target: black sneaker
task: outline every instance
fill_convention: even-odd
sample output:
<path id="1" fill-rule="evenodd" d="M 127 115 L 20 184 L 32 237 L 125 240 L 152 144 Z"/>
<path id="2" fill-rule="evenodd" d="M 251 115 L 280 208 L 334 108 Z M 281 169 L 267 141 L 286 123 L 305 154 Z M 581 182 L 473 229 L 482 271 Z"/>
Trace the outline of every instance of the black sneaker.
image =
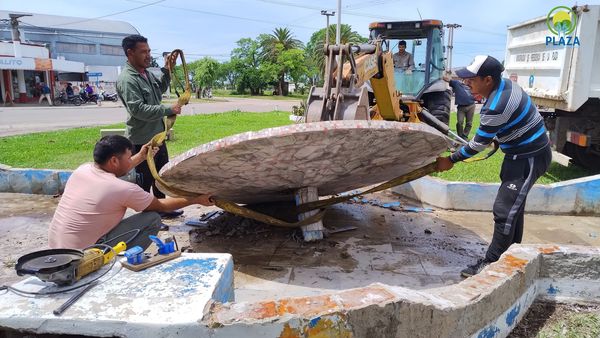
<path id="1" fill-rule="evenodd" d="M 478 260 L 476 264 L 470 265 L 466 268 L 461 271 L 461 276 L 467 278 L 479 273 L 484 268 L 492 262 L 484 258 Z"/>
<path id="2" fill-rule="evenodd" d="M 162 217 L 160 218 L 168 219 L 175 218 L 180 216 L 185 212 L 182 210 L 173 210 L 175 211 L 165 212 L 159 212 L 159 215 Z"/>

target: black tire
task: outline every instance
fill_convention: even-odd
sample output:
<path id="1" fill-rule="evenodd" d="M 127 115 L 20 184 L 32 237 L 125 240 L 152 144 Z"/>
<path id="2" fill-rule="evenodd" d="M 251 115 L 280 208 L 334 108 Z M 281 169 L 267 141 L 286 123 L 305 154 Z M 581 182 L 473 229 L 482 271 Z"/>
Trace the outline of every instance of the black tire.
<path id="1" fill-rule="evenodd" d="M 425 108 L 434 116 L 441 121 L 447 125 L 449 125 L 450 109 L 451 99 L 451 95 L 450 91 L 445 91 L 441 92 L 437 92 L 427 93 L 422 96 L 424 103 Z"/>
<path id="2" fill-rule="evenodd" d="M 586 169 L 591 170 L 595 172 L 600 172 L 600 157 L 596 154 L 589 151 L 591 149 L 588 147 L 582 147 L 577 145 L 570 142 L 566 142 L 562 152 L 566 155 L 572 158 L 573 163 L 577 165 Z"/>
<path id="3" fill-rule="evenodd" d="M 62 101 L 60 98 L 55 98 L 53 101 L 53 105 L 58 106 L 58 105 L 62 105 L 63 102 Z"/>
<path id="4" fill-rule="evenodd" d="M 76 98 L 73 99 L 73 102 L 75 106 L 80 106 L 82 104 L 82 100 L 81 99 L 76 97 Z"/>

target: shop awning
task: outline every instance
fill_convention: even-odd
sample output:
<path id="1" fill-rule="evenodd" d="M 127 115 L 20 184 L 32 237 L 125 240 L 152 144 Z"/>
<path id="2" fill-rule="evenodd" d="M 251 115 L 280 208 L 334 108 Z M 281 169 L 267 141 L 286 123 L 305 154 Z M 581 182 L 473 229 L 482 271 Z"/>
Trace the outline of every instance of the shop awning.
<path id="1" fill-rule="evenodd" d="M 78 73 L 84 73 L 84 63 L 72 61 L 46 58 L 31 58 L 23 57 L 19 58 L 13 57 L 0 57 L 0 69 L 19 70 L 28 70 L 47 71 L 47 70 Z"/>
<path id="2" fill-rule="evenodd" d="M 78 81 L 83 82 L 88 82 L 89 80 L 85 73 L 65 72 L 61 72 L 57 74 L 57 80 L 60 81 L 70 81 L 74 82 Z"/>

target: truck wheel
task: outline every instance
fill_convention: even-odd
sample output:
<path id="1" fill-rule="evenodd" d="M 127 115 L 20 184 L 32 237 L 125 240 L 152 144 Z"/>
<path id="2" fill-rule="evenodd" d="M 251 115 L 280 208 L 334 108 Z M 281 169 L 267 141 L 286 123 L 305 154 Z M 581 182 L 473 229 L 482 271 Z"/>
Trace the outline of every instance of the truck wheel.
<path id="1" fill-rule="evenodd" d="M 424 104 L 428 111 L 438 119 L 447 125 L 449 125 L 450 107 L 451 99 L 451 95 L 450 91 L 444 91 L 442 92 L 433 92 L 424 94 L 422 97 Z"/>
<path id="2" fill-rule="evenodd" d="M 577 165 L 582 167 L 596 172 L 600 172 L 600 156 L 594 153 L 590 152 L 588 147 L 582 147 L 577 145 L 570 142 L 566 142 L 563 149 L 563 153 L 568 156 L 572 158 L 573 162 Z"/>

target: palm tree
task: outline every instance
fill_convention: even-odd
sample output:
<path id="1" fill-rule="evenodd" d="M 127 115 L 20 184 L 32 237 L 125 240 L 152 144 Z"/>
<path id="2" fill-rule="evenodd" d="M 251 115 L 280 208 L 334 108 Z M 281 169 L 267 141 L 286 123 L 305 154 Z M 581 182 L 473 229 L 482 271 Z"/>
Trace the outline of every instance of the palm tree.
<path id="1" fill-rule="evenodd" d="M 294 38 L 293 33 L 286 27 L 282 28 L 276 28 L 271 34 L 262 36 L 261 40 L 262 54 L 263 58 L 275 63 L 280 52 L 292 49 L 303 49 L 303 43 L 299 40 Z M 283 69 L 278 76 L 278 91 L 279 95 L 283 95 L 283 88 L 285 80 L 286 69 Z"/>
<path id="2" fill-rule="evenodd" d="M 326 39 L 326 28 L 323 28 L 312 35 L 306 49 L 307 55 L 308 58 L 315 68 L 318 70 L 319 74 L 323 74 L 325 65 L 324 47 Z M 343 23 L 340 30 L 340 44 L 347 44 L 349 43 L 356 44 L 368 42 L 368 38 L 362 37 L 358 32 L 352 30 L 351 26 Z M 334 44 L 336 40 L 336 25 L 330 25 L 328 31 L 330 44 Z"/>

